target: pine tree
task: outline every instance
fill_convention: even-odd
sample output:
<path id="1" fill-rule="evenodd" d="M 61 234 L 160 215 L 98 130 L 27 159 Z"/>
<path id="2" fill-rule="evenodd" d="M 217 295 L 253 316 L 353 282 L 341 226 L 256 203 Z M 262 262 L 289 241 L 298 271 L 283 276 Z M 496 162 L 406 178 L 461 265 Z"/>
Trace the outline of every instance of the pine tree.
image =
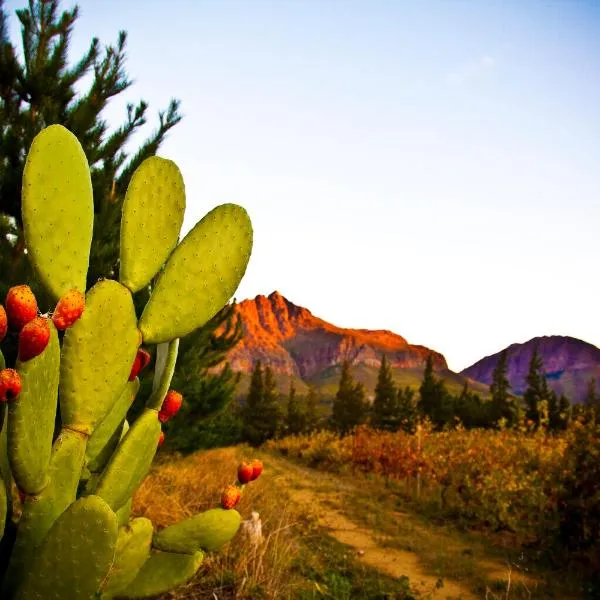
<path id="1" fill-rule="evenodd" d="M 243 436 L 244 440 L 253 445 L 259 446 L 262 441 L 262 437 L 260 411 L 262 407 L 264 396 L 264 392 L 263 371 L 260 359 L 255 365 L 251 378 L 249 389 L 244 406 L 242 410 L 243 432 Z"/>
<path id="2" fill-rule="evenodd" d="M 235 303 L 227 305 L 204 326 L 180 340 L 177 368 L 173 378 L 172 387 L 183 394 L 185 401 L 177 418 L 167 423 L 167 430 L 170 449 L 182 451 L 192 451 L 199 448 L 207 424 L 213 430 L 219 426 L 218 414 L 222 413 L 234 398 L 240 375 L 233 372 L 226 360 L 227 352 L 241 340 L 243 334 L 241 319 L 235 312 Z"/>
<path id="3" fill-rule="evenodd" d="M 268 440 L 276 437 L 281 429 L 281 410 L 279 404 L 279 394 L 276 381 L 272 370 L 268 365 L 263 371 L 261 362 L 258 361 L 253 372 L 249 390 L 245 405 L 241 411 L 243 423 L 243 434 L 245 441 L 254 446 L 258 446 Z"/>
<path id="4" fill-rule="evenodd" d="M 347 434 L 355 427 L 365 422 L 368 415 L 368 405 L 365 399 L 365 390 L 363 385 L 359 383 L 355 383 L 350 372 L 350 362 L 346 360 L 343 364 L 339 387 L 334 400 L 331 419 L 333 427 L 343 435 Z"/>
<path id="5" fill-rule="evenodd" d="M 287 404 L 285 430 L 288 435 L 296 435 L 302 433 L 306 430 L 306 413 L 302 408 L 296 393 L 295 387 L 293 381 L 291 381 L 289 392 L 287 399 Z"/>
<path id="6" fill-rule="evenodd" d="M 516 408 L 509 392 L 510 388 L 510 384 L 507 376 L 508 368 L 508 353 L 506 349 L 501 353 L 492 375 L 492 382 L 490 386 L 491 402 L 489 409 L 490 414 L 490 418 L 494 423 L 504 418 L 507 425 L 512 426 L 516 421 Z"/>
<path id="7" fill-rule="evenodd" d="M 397 396 L 397 403 L 398 415 L 401 429 L 409 433 L 415 433 L 418 420 L 418 414 L 414 388 L 407 386 L 403 389 L 398 387 Z"/>
<path id="8" fill-rule="evenodd" d="M 147 121 L 147 105 L 144 101 L 128 105 L 124 122 L 112 132 L 102 114 L 110 100 L 125 91 L 132 83 L 124 69 L 127 34 L 121 31 L 115 44 L 102 47 L 97 37 L 92 40 L 83 56 L 69 65 L 69 45 L 78 15 L 78 7 L 59 13 L 59 0 L 29 0 L 28 7 L 16 11 L 21 27 L 23 61 L 9 38 L 6 24 L 7 16 L 0 2 L 0 297 L 4 297 L 8 286 L 28 281 L 39 297 L 44 298 L 43 289 L 35 281 L 25 254 L 21 215 L 21 179 L 27 152 L 36 134 L 49 124 L 62 124 L 74 133 L 81 143 L 90 164 L 93 189 L 95 220 L 88 278 L 88 288 L 101 277 L 118 277 L 119 224 L 122 201 L 132 173 L 144 159 L 156 153 L 169 130 L 180 121 L 179 102 L 171 99 L 168 109 L 158 114 L 158 128 L 132 152 L 129 145 L 133 137 Z M 89 75 L 90 83 L 86 89 L 81 85 Z"/>
<path id="9" fill-rule="evenodd" d="M 545 380 L 542 373 L 543 364 L 538 352 L 537 348 L 535 348 L 530 361 L 528 374 L 526 378 L 527 387 L 524 393 L 523 397 L 525 404 L 525 417 L 533 423 L 534 427 L 539 426 L 541 418 L 540 409 L 540 404 L 545 398 L 544 386 Z"/>
<path id="10" fill-rule="evenodd" d="M 310 433 L 316 430 L 319 425 L 319 413 L 318 411 L 319 399 L 313 386 L 310 385 L 306 402 L 306 417 L 305 432 Z"/>
<path id="11" fill-rule="evenodd" d="M 283 428 L 283 412 L 280 403 L 280 394 L 273 370 L 267 365 L 264 372 L 264 378 L 263 403 L 261 407 L 261 417 L 264 434 L 264 441 L 278 437 L 281 433 Z"/>
<path id="12" fill-rule="evenodd" d="M 396 387 L 394 383 L 390 365 L 384 353 L 382 359 L 375 391 L 375 396 L 372 407 L 371 423 L 373 427 L 384 430 L 395 431 L 400 427 L 400 417 L 398 407 L 398 397 Z"/>
<path id="13" fill-rule="evenodd" d="M 419 390 L 420 397 L 418 404 L 419 412 L 425 416 L 430 416 L 434 411 L 436 400 L 437 389 L 436 385 L 437 381 L 433 373 L 433 357 L 430 353 L 427 357 L 422 380 Z"/>
<path id="14" fill-rule="evenodd" d="M 419 389 L 420 396 L 418 406 L 419 412 L 424 416 L 428 417 L 439 428 L 451 421 L 454 415 L 452 398 L 447 390 L 443 379 L 436 378 L 433 372 L 433 355 L 429 354 L 427 358 L 421 385 Z"/>

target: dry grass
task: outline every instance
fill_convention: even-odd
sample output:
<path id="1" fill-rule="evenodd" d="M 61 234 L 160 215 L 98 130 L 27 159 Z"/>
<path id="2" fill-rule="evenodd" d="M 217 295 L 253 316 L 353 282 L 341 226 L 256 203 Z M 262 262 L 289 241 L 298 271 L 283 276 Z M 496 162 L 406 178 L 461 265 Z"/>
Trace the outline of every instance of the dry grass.
<path id="1" fill-rule="evenodd" d="M 243 519 L 249 519 L 252 510 L 258 510 L 262 521 L 263 541 L 258 547 L 253 547 L 249 539 L 240 532 L 232 542 L 220 552 L 208 556 L 196 577 L 185 586 L 160 598 L 179 599 L 268 599 L 293 597 L 294 581 L 290 579 L 293 561 L 299 550 L 299 531 L 307 527 L 305 516 L 292 508 L 285 498 L 267 490 L 268 475 L 263 477 L 245 487 L 238 509 Z M 252 458 L 253 454 L 249 449 L 243 447 L 202 452 L 183 459 L 164 459 L 158 463 L 137 493 L 134 500 L 134 515 L 151 518 L 157 530 L 218 505 L 222 488 L 235 480 L 237 463 L 244 457 Z"/>

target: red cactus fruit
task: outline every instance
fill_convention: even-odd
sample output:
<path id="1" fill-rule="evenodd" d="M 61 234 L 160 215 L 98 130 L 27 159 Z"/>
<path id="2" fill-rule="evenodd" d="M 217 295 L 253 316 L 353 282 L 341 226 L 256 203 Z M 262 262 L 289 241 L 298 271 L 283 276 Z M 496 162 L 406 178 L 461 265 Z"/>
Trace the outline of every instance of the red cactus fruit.
<path id="1" fill-rule="evenodd" d="M 44 317 L 36 317 L 23 327 L 19 335 L 19 360 L 23 362 L 27 361 L 37 356 L 43 352 L 48 344 L 50 336 L 50 329 L 49 320 Z"/>
<path id="2" fill-rule="evenodd" d="M 5 338 L 7 331 L 8 327 L 6 310 L 3 305 L 0 305 L 0 342 Z"/>
<path id="3" fill-rule="evenodd" d="M 227 509 L 231 509 L 236 506 L 240 499 L 241 495 L 240 489 L 234 485 L 228 485 L 222 492 L 221 500 L 221 504 L 222 508 Z"/>
<path id="4" fill-rule="evenodd" d="M 16 399 L 21 391 L 22 384 L 21 383 L 21 379 L 18 372 L 13 369 L 7 368 L 0 371 L 0 402 L 10 402 Z"/>
<path id="5" fill-rule="evenodd" d="M 182 395 L 174 390 L 169 390 L 164 400 L 161 408 L 159 412 L 159 420 L 164 423 L 177 414 L 177 413 L 181 407 L 183 398 Z"/>
<path id="6" fill-rule="evenodd" d="M 20 331 L 25 325 L 36 317 L 38 312 L 38 307 L 36 298 L 29 286 L 24 285 L 11 287 L 8 292 L 5 301 L 5 306 L 7 315 L 8 325 L 11 330 Z"/>
<path id="7" fill-rule="evenodd" d="M 251 465 L 253 469 L 253 473 L 251 478 L 251 482 L 255 480 L 260 476 L 263 471 L 263 462 L 258 459 L 254 459 L 251 464 Z"/>
<path id="8" fill-rule="evenodd" d="M 238 480 L 241 484 L 245 484 L 249 483 L 252 479 L 254 470 L 251 464 L 246 462 L 242 462 L 238 467 L 238 471 L 237 472 L 238 476 Z"/>
<path id="9" fill-rule="evenodd" d="M 163 431 L 161 431 L 160 434 L 158 442 L 158 445 L 159 447 L 162 446 L 165 440 L 165 435 Z"/>
<path id="10" fill-rule="evenodd" d="M 73 325 L 81 316 L 85 307 L 85 297 L 82 292 L 74 288 L 65 293 L 59 300 L 53 313 L 52 320 L 57 329 L 64 330 Z"/>
<path id="11" fill-rule="evenodd" d="M 137 376 L 149 363 L 151 359 L 150 355 L 145 349 L 139 348 L 133 363 L 129 378 L 129 381 L 133 381 Z"/>

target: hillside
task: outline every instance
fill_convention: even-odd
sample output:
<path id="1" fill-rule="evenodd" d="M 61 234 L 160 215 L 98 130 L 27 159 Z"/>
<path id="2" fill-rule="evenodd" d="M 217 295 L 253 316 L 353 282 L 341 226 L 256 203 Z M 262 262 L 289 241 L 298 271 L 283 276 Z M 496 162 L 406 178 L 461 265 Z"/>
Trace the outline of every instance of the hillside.
<path id="1" fill-rule="evenodd" d="M 235 306 L 243 324 L 243 339 L 228 355 L 232 368 L 243 375 L 240 393 L 245 393 L 250 373 L 258 360 L 272 368 L 282 392 L 288 388 L 290 380 L 294 381 L 299 393 L 304 393 L 309 385 L 314 385 L 324 396 L 334 396 L 343 363 L 347 358 L 352 364 L 354 377 L 365 385 L 369 394 L 373 393 L 382 356 L 385 354 L 392 367 L 398 385 L 419 387 L 426 358 L 432 354 L 436 373 L 447 380 L 449 388 L 456 393 L 461 390 L 466 378 L 449 370 L 444 356 L 438 352 L 420 345 L 411 344 L 402 336 L 387 330 L 377 330 L 341 328 L 315 316 L 306 308 L 296 305 L 276 291 L 267 297 L 260 295 L 253 299 L 243 301 Z M 471 381 L 471 388 L 482 393 L 487 393 L 487 386 Z"/>
<path id="2" fill-rule="evenodd" d="M 600 349 L 593 345 L 582 340 L 566 336 L 544 336 L 534 338 L 524 343 L 515 343 L 506 348 L 508 352 L 508 377 L 513 392 L 521 396 L 526 386 L 526 378 L 531 357 L 536 346 L 542 359 L 546 376 L 549 384 L 558 394 L 563 393 L 573 402 L 584 402 L 586 397 L 589 381 L 593 377 L 600 382 Z M 492 374 L 502 351 L 482 359 L 462 371 L 462 375 L 488 385 L 491 383 Z"/>

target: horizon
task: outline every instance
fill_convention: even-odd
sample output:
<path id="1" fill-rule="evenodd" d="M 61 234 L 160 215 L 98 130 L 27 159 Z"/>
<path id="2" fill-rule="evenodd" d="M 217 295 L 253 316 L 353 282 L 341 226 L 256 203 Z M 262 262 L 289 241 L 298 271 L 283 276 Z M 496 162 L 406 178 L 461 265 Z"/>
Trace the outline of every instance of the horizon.
<path id="1" fill-rule="evenodd" d="M 156 113 L 173 97 L 181 99 L 182 122 L 171 131 L 158 154 L 175 161 L 182 171 L 187 191 L 187 212 L 182 234 L 215 205 L 231 201 L 246 207 L 255 227 L 254 250 L 245 276 L 234 297 L 245 299 L 279 290 L 283 296 L 340 327 L 386 330 L 444 354 L 450 369 L 457 372 L 511 344 L 546 335 L 563 335 L 600 345 L 600 320 L 596 318 L 598 249 L 595 240 L 600 214 L 600 9 L 599 3 L 496 2 L 483 4 L 385 2 L 347 3 L 170 1 L 166 15 L 163 1 L 149 0 L 141 13 L 136 2 L 60 2 L 63 10 L 78 4 L 81 10 L 73 32 L 70 57 L 74 63 L 96 35 L 102 44 L 114 43 L 121 28 L 128 32 L 126 70 L 135 83 L 111 102 L 104 114 L 113 131 L 124 120 L 126 104 L 144 98 L 149 104 L 149 120 L 131 146 L 154 130 Z M 15 10 L 26 2 L 7 0 L 10 36 L 21 48 Z"/>

